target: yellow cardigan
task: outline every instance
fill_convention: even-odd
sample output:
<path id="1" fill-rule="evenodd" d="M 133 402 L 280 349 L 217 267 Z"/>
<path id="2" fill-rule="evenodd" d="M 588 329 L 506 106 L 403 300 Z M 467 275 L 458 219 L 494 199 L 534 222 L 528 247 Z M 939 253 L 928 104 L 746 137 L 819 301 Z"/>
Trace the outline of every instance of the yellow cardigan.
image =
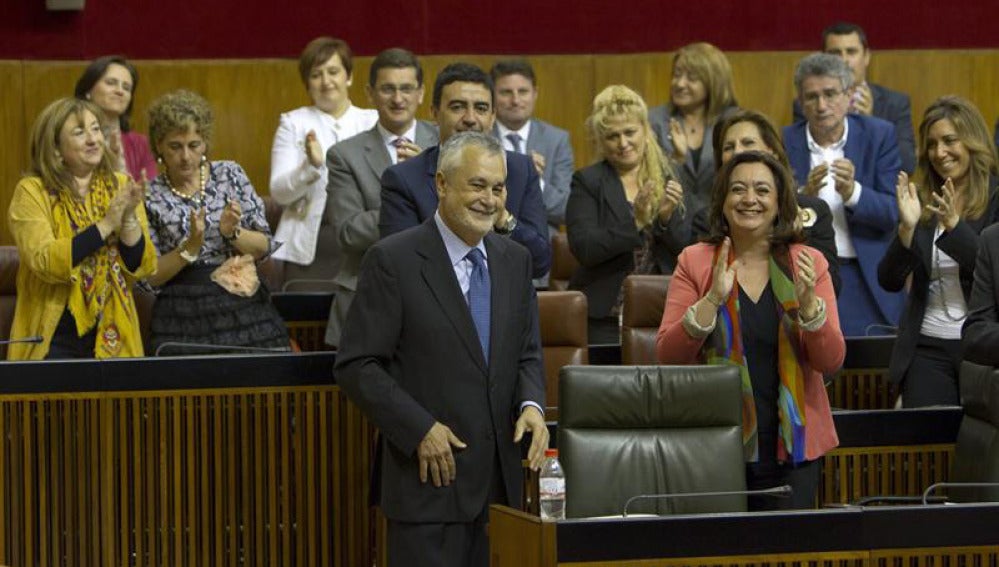
<path id="1" fill-rule="evenodd" d="M 9 226 L 19 252 L 19 263 L 15 312 L 10 337 L 17 338 L 39 335 L 44 338 L 41 344 L 13 344 L 8 347 L 8 360 L 42 360 L 48 352 L 55 329 L 67 306 L 70 288 L 79 276 L 79 267 L 72 266 L 72 238 L 56 238 L 56 228 L 52 210 L 54 202 L 38 177 L 25 177 L 16 186 L 8 212 Z M 155 272 L 157 261 L 156 251 L 148 232 L 148 223 L 142 203 L 135 209 L 143 232 L 144 248 L 141 264 L 135 272 L 128 272 L 122 263 L 122 270 L 129 284 L 127 301 L 132 315 L 129 321 L 115 322 L 125 345 L 136 345 L 132 348 L 123 348 L 118 356 L 127 357 L 143 356 L 140 327 L 131 288 L 137 280 L 147 277 Z M 117 173 L 119 188 L 127 184 L 127 176 Z"/>

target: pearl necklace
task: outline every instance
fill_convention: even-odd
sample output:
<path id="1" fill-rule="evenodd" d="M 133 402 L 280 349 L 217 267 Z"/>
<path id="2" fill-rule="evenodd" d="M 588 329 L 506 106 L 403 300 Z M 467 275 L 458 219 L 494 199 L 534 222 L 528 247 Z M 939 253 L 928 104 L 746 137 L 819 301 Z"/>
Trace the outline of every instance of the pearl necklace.
<path id="1" fill-rule="evenodd" d="M 200 189 L 189 195 L 182 193 L 172 185 L 168 171 L 164 171 L 163 176 L 168 189 L 175 195 L 185 201 L 189 200 L 193 202 L 199 209 L 204 200 L 207 179 L 206 172 L 207 163 L 203 162 L 199 168 L 199 181 Z"/>

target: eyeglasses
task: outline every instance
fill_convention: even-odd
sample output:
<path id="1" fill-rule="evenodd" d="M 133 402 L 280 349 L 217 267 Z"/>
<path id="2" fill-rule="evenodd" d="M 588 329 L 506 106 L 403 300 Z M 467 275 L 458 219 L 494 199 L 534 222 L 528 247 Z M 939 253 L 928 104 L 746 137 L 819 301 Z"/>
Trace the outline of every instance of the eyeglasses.
<path id="1" fill-rule="evenodd" d="M 803 103 L 810 106 L 816 106 L 821 99 L 826 103 L 830 103 L 845 92 L 844 90 L 830 89 L 819 92 L 815 92 L 804 94 L 802 97 Z"/>
<path id="2" fill-rule="evenodd" d="M 397 92 L 405 96 L 411 96 L 419 89 L 419 85 L 409 84 L 400 85 L 384 84 L 376 88 L 377 92 L 383 96 L 388 97 L 394 96 Z"/>

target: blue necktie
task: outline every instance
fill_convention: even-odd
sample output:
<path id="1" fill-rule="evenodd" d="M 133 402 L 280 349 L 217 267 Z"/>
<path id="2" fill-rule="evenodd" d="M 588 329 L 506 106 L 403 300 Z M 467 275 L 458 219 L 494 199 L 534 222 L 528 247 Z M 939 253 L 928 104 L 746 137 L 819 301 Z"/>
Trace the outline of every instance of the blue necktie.
<path id="1" fill-rule="evenodd" d="M 465 257 L 473 264 L 469 285 L 468 300 L 470 312 L 476 329 L 486 362 L 488 363 L 489 359 L 490 331 L 490 307 L 491 287 L 489 275 L 482 252 L 477 248 L 472 248 Z"/>
<path id="2" fill-rule="evenodd" d="M 522 139 L 520 135 L 516 133 L 511 133 L 506 135 L 506 138 L 510 141 L 514 148 L 515 152 L 523 154 L 521 143 Z"/>

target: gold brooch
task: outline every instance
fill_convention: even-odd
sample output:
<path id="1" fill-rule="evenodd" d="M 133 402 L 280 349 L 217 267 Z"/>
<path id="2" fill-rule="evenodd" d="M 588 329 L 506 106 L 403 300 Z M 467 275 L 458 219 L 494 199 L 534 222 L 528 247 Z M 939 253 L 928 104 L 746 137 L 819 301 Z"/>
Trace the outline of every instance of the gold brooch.
<path id="1" fill-rule="evenodd" d="M 810 208 L 799 208 L 798 215 L 803 227 L 808 228 L 813 227 L 817 219 L 817 215 L 814 209 Z"/>

